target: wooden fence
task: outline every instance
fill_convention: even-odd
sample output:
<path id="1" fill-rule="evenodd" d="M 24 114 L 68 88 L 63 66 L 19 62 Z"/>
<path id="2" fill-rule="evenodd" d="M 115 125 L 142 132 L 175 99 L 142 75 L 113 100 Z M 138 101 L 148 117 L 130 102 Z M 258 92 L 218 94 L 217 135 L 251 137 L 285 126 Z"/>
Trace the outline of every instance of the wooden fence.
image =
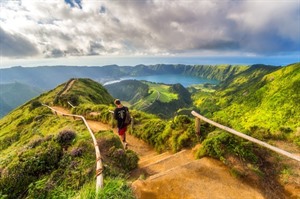
<path id="1" fill-rule="evenodd" d="M 288 157 L 292 159 L 296 160 L 300 162 L 300 157 L 296 155 L 290 153 L 279 148 L 273 146 L 257 139 L 249 136 L 245 134 L 239 132 L 235 130 L 228 127 L 222 125 L 213 121 L 208 119 L 194 111 L 191 112 L 191 113 L 194 117 L 195 115 L 195 124 L 196 132 L 200 134 L 200 120 L 202 120 L 228 132 L 235 135 L 240 137 L 257 144 L 261 146 L 265 147 L 275 152 Z"/>
<path id="2" fill-rule="evenodd" d="M 43 106 L 45 106 L 52 110 L 57 116 L 57 112 L 58 113 L 64 116 L 69 116 L 75 118 L 77 117 L 78 118 L 82 119 L 88 130 L 92 138 L 95 150 L 96 156 L 96 194 L 98 194 L 99 189 L 103 187 L 103 166 L 100 152 L 98 144 L 96 139 L 93 133 L 86 120 L 83 116 L 80 115 L 68 114 L 63 113 L 47 105 L 43 104 Z"/>

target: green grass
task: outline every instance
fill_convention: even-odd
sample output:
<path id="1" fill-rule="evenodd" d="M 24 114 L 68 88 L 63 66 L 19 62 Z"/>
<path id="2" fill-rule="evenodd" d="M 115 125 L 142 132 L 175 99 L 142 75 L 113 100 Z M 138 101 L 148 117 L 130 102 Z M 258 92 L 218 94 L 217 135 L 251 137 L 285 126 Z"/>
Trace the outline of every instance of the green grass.
<path id="1" fill-rule="evenodd" d="M 84 123 L 80 120 L 75 120 L 70 117 L 56 116 L 47 108 L 36 102 L 40 99 L 51 99 L 44 95 L 41 98 L 29 102 L 0 120 L 1 130 L 0 135 L 1 151 L 0 162 L 0 198 L 17 198 L 24 194 L 29 198 L 74 198 L 84 185 L 95 180 L 95 152 L 90 135 Z M 110 165 L 105 168 L 105 181 L 108 185 L 113 184 L 111 188 L 105 189 L 105 194 L 115 197 L 114 193 L 110 193 L 110 191 L 117 192 L 120 196 L 128 195 L 129 187 L 124 184 L 122 180 L 130 170 L 136 167 L 138 159 L 135 153 L 129 150 L 123 153 L 119 156 L 120 149 L 117 147 L 122 147 L 121 143 L 117 144 L 113 144 L 115 148 L 110 152 L 114 158 L 123 161 L 122 166 L 118 165 L 119 161 L 108 158 Z M 109 106 L 103 105 L 91 105 L 91 107 L 103 113 L 101 120 L 110 116 L 109 110 Z M 101 135 L 96 133 L 96 139 L 113 139 L 120 143 L 119 137 L 112 138 L 113 132 Z M 61 132 L 74 132 L 75 137 L 63 137 L 59 137 Z M 116 177 L 116 173 L 121 181 L 111 182 L 110 177 Z M 86 106 L 85 112 L 92 109 Z M 68 138 L 72 140 L 63 141 Z"/>
<path id="2" fill-rule="evenodd" d="M 154 100 L 158 100 L 162 102 L 169 102 L 173 100 L 177 100 L 178 98 L 178 94 L 177 94 L 170 92 L 170 85 L 158 84 L 147 82 L 147 85 L 149 85 L 149 93 L 151 93 L 151 94 L 148 98 L 147 96 L 147 100 L 153 102 Z"/>
<path id="3" fill-rule="evenodd" d="M 98 195 L 96 195 L 96 193 L 95 182 L 91 181 L 90 183 L 85 184 L 78 194 L 75 198 L 84 199 L 96 199 L 94 198 L 101 199 L 133 199 L 135 198 L 133 193 L 130 187 L 124 179 L 120 178 L 117 178 L 113 179 L 109 178 L 104 181 L 104 187 L 100 188 L 99 189 Z"/>

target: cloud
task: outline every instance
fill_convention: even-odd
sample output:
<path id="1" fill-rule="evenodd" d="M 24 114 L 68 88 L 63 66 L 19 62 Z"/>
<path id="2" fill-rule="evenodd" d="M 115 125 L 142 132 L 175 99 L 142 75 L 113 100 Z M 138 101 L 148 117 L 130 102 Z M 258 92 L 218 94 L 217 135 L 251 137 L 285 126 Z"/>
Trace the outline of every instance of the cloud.
<path id="1" fill-rule="evenodd" d="M 0 27 L 0 33 L 1 43 L 0 41 L 1 56 L 19 58 L 17 57 L 29 56 L 33 56 L 38 55 L 39 51 L 38 50 L 33 43 L 32 43 L 24 36 L 20 34 L 13 34 L 6 32 Z"/>
<path id="2" fill-rule="evenodd" d="M 8 49 L 0 56 L 9 57 L 19 56 L 28 57 L 37 55 L 45 57 L 59 57 L 93 55 L 166 55 L 186 53 L 202 54 L 209 53 L 217 55 L 226 53 L 268 55 L 300 51 L 300 21 L 299 23 L 300 4 L 299 0 L 279 1 L 263 1 L 245 0 L 241 1 L 223 0 L 212 0 L 208 1 L 188 0 L 183 1 L 147 0 L 139 1 L 125 0 L 119 1 L 85 0 L 46 1 L 42 3 L 29 0 L 24 0 L 14 3 L 4 1 L 0 11 L 3 13 L 0 18 L 1 32 L 1 47 Z M 27 50 L 20 50 L 27 47 Z"/>

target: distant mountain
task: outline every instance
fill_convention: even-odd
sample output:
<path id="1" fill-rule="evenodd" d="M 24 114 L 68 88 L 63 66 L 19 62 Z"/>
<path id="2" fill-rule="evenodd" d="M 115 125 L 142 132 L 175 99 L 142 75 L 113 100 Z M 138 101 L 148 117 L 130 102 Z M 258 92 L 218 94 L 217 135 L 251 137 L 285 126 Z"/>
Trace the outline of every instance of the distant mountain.
<path id="1" fill-rule="evenodd" d="M 119 66 L 115 65 L 86 67 L 84 66 L 50 66 L 28 67 L 15 67 L 3 69 L 0 69 L 1 76 L 0 83 L 1 84 L 17 82 L 23 83 L 31 86 L 38 87 L 44 90 L 48 90 L 62 83 L 67 81 L 71 78 L 89 78 L 101 83 L 111 80 L 116 80 L 122 77 L 129 76 L 135 76 L 159 74 L 178 74 L 191 75 L 211 79 L 224 80 L 231 76 L 239 73 L 250 67 L 248 66 L 216 65 L 215 66 L 209 65 L 173 65 L 159 64 L 157 65 L 138 65 L 133 67 L 127 66 Z"/>
<path id="2" fill-rule="evenodd" d="M 0 69 L 1 77 L 0 82 L 1 84 L 5 83 L 20 82 L 46 90 L 52 89 L 58 85 L 63 83 L 67 81 L 71 78 L 90 78 L 96 81 L 100 82 L 104 82 L 105 80 L 116 79 L 126 74 L 121 71 L 118 66 L 114 65 L 108 65 L 110 66 L 96 67 L 72 66 L 51 66 L 29 67 L 15 67 L 3 69 Z"/>
<path id="3" fill-rule="evenodd" d="M 0 84 L 0 118 L 7 114 L 10 111 L 29 100 L 39 95 L 42 91 L 41 89 L 32 87 L 21 83 L 17 83 L 5 84 Z"/>

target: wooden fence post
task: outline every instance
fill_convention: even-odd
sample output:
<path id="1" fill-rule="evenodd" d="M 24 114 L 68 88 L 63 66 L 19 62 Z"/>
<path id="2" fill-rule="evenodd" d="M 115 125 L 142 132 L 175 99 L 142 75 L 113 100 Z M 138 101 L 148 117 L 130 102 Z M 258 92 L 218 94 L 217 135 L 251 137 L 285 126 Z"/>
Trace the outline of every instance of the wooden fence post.
<path id="1" fill-rule="evenodd" d="M 200 132 L 201 120 L 197 117 L 195 117 L 195 130 L 197 135 L 200 136 Z"/>

